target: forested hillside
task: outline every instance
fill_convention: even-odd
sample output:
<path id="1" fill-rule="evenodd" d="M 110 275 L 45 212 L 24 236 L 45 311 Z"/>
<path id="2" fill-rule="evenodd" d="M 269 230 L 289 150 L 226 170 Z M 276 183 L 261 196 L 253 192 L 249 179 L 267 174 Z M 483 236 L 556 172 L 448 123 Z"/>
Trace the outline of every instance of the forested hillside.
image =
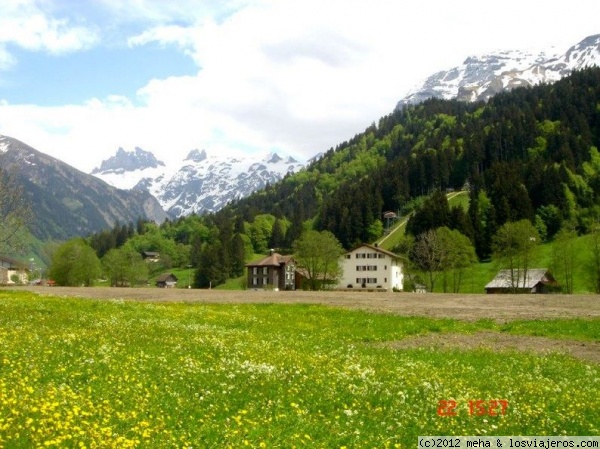
<path id="1" fill-rule="evenodd" d="M 558 230 L 563 220 L 574 220 L 580 231 L 585 232 L 599 213 L 597 194 L 600 190 L 600 155 L 598 151 L 600 124 L 600 69 L 595 68 L 577 72 L 555 84 L 514 90 L 494 97 L 487 103 L 469 104 L 457 101 L 431 100 L 385 116 L 362 133 L 330 150 L 305 170 L 225 209 L 217 215 L 241 216 L 248 222 L 257 214 L 267 213 L 296 223 L 314 219 L 315 228 L 331 230 L 347 249 L 359 242 L 375 240 L 382 229 L 382 213 L 387 210 L 396 211 L 410 207 L 415 198 L 435 190 L 460 189 L 469 185 L 472 199 L 469 215 L 472 227 L 472 238 L 481 257 L 486 257 L 489 236 L 503 223 L 524 218 L 535 221 L 537 215 L 545 222 L 550 235 Z"/>

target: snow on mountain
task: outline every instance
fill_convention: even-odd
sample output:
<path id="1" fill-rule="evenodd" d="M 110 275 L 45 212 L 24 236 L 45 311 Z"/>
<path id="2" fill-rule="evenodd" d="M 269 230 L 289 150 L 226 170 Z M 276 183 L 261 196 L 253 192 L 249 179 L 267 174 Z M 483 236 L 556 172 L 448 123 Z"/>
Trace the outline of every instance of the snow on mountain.
<path id="1" fill-rule="evenodd" d="M 156 197 L 164 209 L 172 215 L 177 217 L 194 213 L 215 212 L 232 200 L 247 196 L 255 191 L 280 180 L 288 173 L 296 172 L 305 165 L 290 157 L 284 158 L 274 152 L 263 158 L 249 156 L 241 157 L 225 157 L 210 155 L 204 150 L 200 151 L 196 149 L 190 152 L 182 163 L 176 167 L 166 167 L 160 160 L 155 164 L 134 164 L 126 166 L 117 163 L 105 164 L 91 173 L 116 187 L 127 189 L 146 190 Z M 110 160 L 118 159 L 122 161 L 130 159 L 123 157 L 124 150 L 119 149 L 116 156 Z"/>
<path id="2" fill-rule="evenodd" d="M 10 141 L 4 136 L 0 135 L 0 153 L 4 153 L 8 151 L 10 147 Z"/>
<path id="3" fill-rule="evenodd" d="M 131 151 L 127 151 L 120 147 L 117 151 L 115 155 L 106 160 L 102 161 L 100 166 L 92 170 L 91 174 L 103 180 L 109 184 L 115 187 L 126 190 L 131 189 L 139 183 L 141 179 L 150 178 L 155 178 L 165 173 L 165 164 L 161 161 L 157 160 L 153 154 L 138 147 Z"/>
<path id="4" fill-rule="evenodd" d="M 562 55 L 549 55 L 544 52 L 536 54 L 516 50 L 469 57 L 461 65 L 448 70 L 435 73 L 409 92 L 397 105 L 395 109 L 400 109 L 406 105 L 419 103 L 429 98 L 456 99 L 464 101 L 485 101 L 499 92 L 523 86 L 530 86 L 542 83 L 552 83 L 567 75 L 574 70 L 600 64 L 600 35 L 594 35 L 586 38 Z"/>

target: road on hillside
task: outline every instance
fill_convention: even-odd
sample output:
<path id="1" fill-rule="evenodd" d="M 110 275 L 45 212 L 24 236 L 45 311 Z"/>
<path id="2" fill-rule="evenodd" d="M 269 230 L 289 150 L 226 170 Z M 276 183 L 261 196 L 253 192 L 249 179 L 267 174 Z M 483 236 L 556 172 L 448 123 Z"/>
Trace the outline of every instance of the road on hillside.
<path id="1" fill-rule="evenodd" d="M 18 289 L 31 291 L 42 295 L 65 296 L 96 299 L 118 299 L 148 302 L 187 302 L 232 304 L 241 303 L 317 304 L 409 316 L 423 316 L 441 318 L 453 318 L 464 320 L 492 319 L 500 323 L 520 319 L 600 318 L 600 295 L 484 295 L 413 293 L 328 291 L 324 292 L 289 291 L 239 291 L 184 289 L 85 287 L 61 287 L 27 286 Z"/>

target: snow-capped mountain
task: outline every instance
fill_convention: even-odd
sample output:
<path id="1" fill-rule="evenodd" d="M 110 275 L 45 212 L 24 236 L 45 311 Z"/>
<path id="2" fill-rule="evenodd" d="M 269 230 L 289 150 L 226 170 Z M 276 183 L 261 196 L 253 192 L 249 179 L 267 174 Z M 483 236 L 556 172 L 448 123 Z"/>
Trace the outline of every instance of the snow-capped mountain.
<path id="1" fill-rule="evenodd" d="M 155 156 L 150 152 L 137 147 L 132 151 L 127 151 L 120 147 L 117 151 L 115 155 L 106 160 L 102 161 L 101 166 L 92 170 L 91 174 L 100 178 L 112 186 L 122 189 L 131 189 L 138 184 L 141 179 L 150 178 L 155 178 L 163 174 L 165 170 L 165 164 L 161 161 L 157 160 Z"/>
<path id="2" fill-rule="evenodd" d="M 516 50 L 469 57 L 459 66 L 433 74 L 422 83 L 412 90 L 397 104 L 396 109 L 400 109 L 406 105 L 419 103 L 429 98 L 456 99 L 464 101 L 486 101 L 492 96 L 502 91 L 524 86 L 530 86 L 542 83 L 553 83 L 575 70 L 600 64 L 600 35 L 594 35 L 586 38 L 562 55 L 549 55 L 544 52 L 536 54 Z"/>
<path id="3" fill-rule="evenodd" d="M 134 152 L 129 152 L 119 149 L 116 156 L 102 163 L 101 167 L 93 170 L 92 174 L 104 180 L 115 187 L 148 191 L 157 198 L 164 209 L 172 215 L 177 217 L 194 213 L 215 212 L 232 200 L 247 196 L 255 191 L 280 180 L 288 173 L 296 172 L 305 165 L 290 157 L 283 158 L 274 152 L 263 158 L 249 156 L 241 157 L 221 157 L 207 154 L 205 150 L 192 150 L 178 167 L 168 167 L 149 152 L 136 148 L 137 163 L 126 166 L 117 161 L 130 161 Z M 143 162 L 153 160 L 152 165 Z"/>

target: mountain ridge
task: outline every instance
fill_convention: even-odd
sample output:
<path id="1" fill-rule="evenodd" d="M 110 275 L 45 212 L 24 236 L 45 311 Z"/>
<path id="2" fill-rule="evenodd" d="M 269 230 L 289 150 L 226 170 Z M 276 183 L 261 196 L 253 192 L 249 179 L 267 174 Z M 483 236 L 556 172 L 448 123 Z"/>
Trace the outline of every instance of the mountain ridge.
<path id="1" fill-rule="evenodd" d="M 470 56 L 460 65 L 433 74 L 408 92 L 396 105 L 396 111 L 407 105 L 420 103 L 428 98 L 454 99 L 470 102 L 479 101 L 486 101 L 497 93 L 515 88 L 532 86 L 542 83 L 553 83 L 576 70 L 600 64 L 600 33 L 585 38 L 561 55 L 548 55 L 544 52 L 534 53 L 518 50 L 511 50 Z"/>
<path id="2" fill-rule="evenodd" d="M 95 176 L 118 188 L 141 190 L 151 193 L 168 213 L 177 217 L 194 213 L 204 213 L 215 212 L 231 201 L 247 196 L 257 190 L 281 180 L 286 174 L 298 171 L 306 165 L 289 156 L 283 157 L 274 151 L 264 156 L 234 156 L 226 157 L 208 154 L 205 149 L 200 150 L 196 149 L 191 150 L 179 165 L 167 167 L 163 162 L 156 160 L 160 166 L 148 166 L 145 161 L 152 158 L 156 159 L 151 152 L 136 148 L 135 154 L 141 155 L 138 165 L 125 166 L 128 159 L 119 156 L 126 152 L 120 147 L 116 155 L 108 160 L 115 162 L 121 160 L 125 162 L 121 167 L 111 163 L 109 169 L 101 170 L 105 163 L 91 172 Z"/>
<path id="3" fill-rule="evenodd" d="M 160 223 L 168 217 L 156 199 L 146 192 L 121 190 L 113 187 L 93 176 L 80 171 L 64 162 L 39 151 L 19 140 L 0 134 L 0 166 L 9 170 L 15 170 L 24 190 L 29 197 L 34 217 L 30 231 L 39 239 L 66 239 L 87 234 L 114 226 L 117 222 L 126 223 L 142 218 Z"/>

